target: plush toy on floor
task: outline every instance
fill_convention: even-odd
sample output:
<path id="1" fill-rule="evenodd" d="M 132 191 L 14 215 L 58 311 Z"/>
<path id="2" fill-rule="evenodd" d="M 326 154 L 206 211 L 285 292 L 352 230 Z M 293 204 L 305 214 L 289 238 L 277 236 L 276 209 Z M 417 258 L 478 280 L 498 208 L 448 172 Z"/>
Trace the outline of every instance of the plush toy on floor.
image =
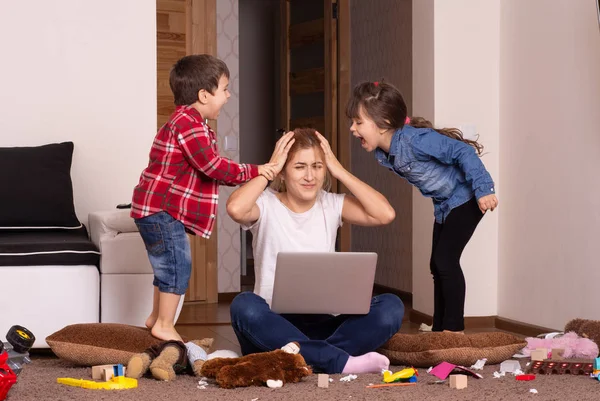
<path id="1" fill-rule="evenodd" d="M 149 348 L 142 353 L 135 355 L 129 360 L 126 371 L 126 376 L 132 378 L 138 379 L 144 375 L 149 370 L 154 378 L 158 380 L 169 381 L 174 380 L 177 374 L 184 373 L 192 373 L 199 377 L 202 366 L 209 357 L 208 352 L 213 342 L 213 338 L 206 338 L 201 340 L 195 340 L 185 343 L 178 341 L 167 341 Z"/>
<path id="2" fill-rule="evenodd" d="M 566 324 L 564 332 L 568 332 L 572 331 L 582 337 L 588 338 L 594 342 L 600 347 L 600 320 L 595 320 L 583 319 L 578 318 L 570 321 Z"/>
<path id="3" fill-rule="evenodd" d="M 293 383 L 298 382 L 304 377 L 310 376 L 313 372 L 299 352 L 299 345 L 294 342 L 288 344 L 281 349 L 269 352 L 251 354 L 238 358 L 215 358 L 204 363 L 200 373 L 207 378 L 215 378 L 219 386 L 223 388 L 229 388 L 266 385 L 273 388 L 281 387 L 284 383 Z"/>
<path id="4" fill-rule="evenodd" d="M 547 350 L 556 349 L 564 349 L 562 357 L 569 359 L 569 358 L 592 359 L 597 357 L 599 352 L 597 344 L 590 339 L 581 337 L 577 333 L 570 331 L 563 335 L 559 335 L 549 338 L 541 338 L 529 337 L 525 339 L 527 341 L 527 345 L 522 351 L 522 355 L 530 356 L 532 351 L 536 350 L 538 348 L 546 348 Z"/>

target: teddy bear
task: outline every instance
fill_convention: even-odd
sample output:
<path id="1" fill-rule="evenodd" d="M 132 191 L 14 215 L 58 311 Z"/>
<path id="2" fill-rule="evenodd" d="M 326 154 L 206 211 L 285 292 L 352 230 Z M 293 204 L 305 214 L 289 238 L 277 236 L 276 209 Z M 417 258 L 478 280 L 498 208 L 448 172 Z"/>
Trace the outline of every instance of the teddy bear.
<path id="1" fill-rule="evenodd" d="M 214 378 L 220 387 L 229 389 L 237 387 L 258 386 L 266 385 L 272 388 L 280 387 L 284 384 L 299 382 L 302 378 L 312 375 L 313 372 L 299 352 L 300 348 L 298 343 L 292 342 L 277 350 L 246 355 L 238 358 L 217 358 L 206 361 L 201 368 L 201 375 L 210 378 Z"/>
<path id="2" fill-rule="evenodd" d="M 568 322 L 565 327 L 564 331 L 567 332 L 573 331 L 581 337 L 588 338 L 593 341 L 600 347 L 600 320 L 593 320 L 576 318 Z"/>
<path id="3" fill-rule="evenodd" d="M 163 342 L 146 349 L 143 353 L 137 354 L 131 357 L 127 365 L 126 374 L 127 377 L 138 379 L 144 375 L 149 369 L 154 379 L 165 381 L 171 381 L 175 379 L 177 374 L 184 373 L 192 373 L 199 377 L 202 366 L 208 358 L 207 353 L 211 346 L 214 340 L 211 338 L 205 338 L 200 340 L 193 340 L 184 344 L 182 341 L 169 341 Z"/>

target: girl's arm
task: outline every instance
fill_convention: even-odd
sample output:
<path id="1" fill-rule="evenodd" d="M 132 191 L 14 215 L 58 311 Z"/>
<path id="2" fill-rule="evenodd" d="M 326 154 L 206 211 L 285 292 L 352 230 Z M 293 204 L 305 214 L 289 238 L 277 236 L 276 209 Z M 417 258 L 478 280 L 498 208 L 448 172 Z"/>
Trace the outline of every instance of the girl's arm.
<path id="1" fill-rule="evenodd" d="M 265 176 L 262 175 L 254 178 L 233 192 L 228 199 L 226 208 L 228 213 L 233 220 L 242 225 L 250 225 L 256 222 L 260 216 L 260 210 L 256 203 L 257 200 L 268 185 L 269 181 L 267 177 L 271 178 L 270 173 L 274 177 L 280 172 L 284 165 L 290 148 L 294 142 L 293 136 L 293 132 L 287 132 L 277 143 L 268 166 L 269 170 Z"/>
<path id="2" fill-rule="evenodd" d="M 353 196 L 345 195 L 342 211 L 342 217 L 343 221 L 353 224 L 365 226 L 375 226 L 389 224 L 395 219 L 395 212 L 393 208 L 384 196 L 373 188 L 356 177 L 346 170 L 339 162 L 333 153 L 328 142 L 321 134 L 317 133 L 322 148 L 325 154 L 326 163 L 330 173 L 344 185 L 351 192 Z"/>
<path id="3" fill-rule="evenodd" d="M 480 208 L 482 212 L 489 210 L 493 210 L 498 206 L 498 201 L 495 195 L 495 190 L 494 181 L 472 146 L 458 140 L 451 138 L 432 130 L 416 137 L 412 143 L 414 152 L 417 157 L 427 158 L 432 157 L 445 164 L 454 165 L 459 166 L 464 173 L 467 180 L 470 181 Z"/>

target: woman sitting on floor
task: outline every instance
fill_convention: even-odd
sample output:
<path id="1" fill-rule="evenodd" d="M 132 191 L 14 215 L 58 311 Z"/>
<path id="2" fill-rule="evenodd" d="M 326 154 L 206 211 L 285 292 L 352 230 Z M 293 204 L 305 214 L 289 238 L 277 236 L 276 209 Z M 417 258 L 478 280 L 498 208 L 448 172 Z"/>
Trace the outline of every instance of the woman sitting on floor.
<path id="1" fill-rule="evenodd" d="M 231 307 L 232 324 L 244 355 L 277 349 L 292 341 L 300 343 L 300 353 L 315 370 L 327 373 L 378 373 L 390 366 L 388 358 L 374 351 L 392 337 L 400 328 L 404 312 L 404 304 L 396 295 L 386 294 L 373 297 L 369 313 L 365 315 L 352 315 L 278 314 L 270 310 L 277 254 L 284 251 L 334 252 L 337 232 L 342 222 L 364 226 L 388 225 L 395 217 L 394 209 L 383 195 L 347 171 L 337 160 L 325 138 L 312 129 L 297 129 L 286 134 L 277 142 L 271 161 L 275 178 L 270 188 L 266 189 L 269 180 L 261 175 L 234 191 L 227 203 L 227 211 L 234 220 L 252 232 L 256 282 L 254 292 L 242 292 L 233 301 Z M 330 173 L 354 195 L 337 194 L 325 191 L 330 181 Z"/>

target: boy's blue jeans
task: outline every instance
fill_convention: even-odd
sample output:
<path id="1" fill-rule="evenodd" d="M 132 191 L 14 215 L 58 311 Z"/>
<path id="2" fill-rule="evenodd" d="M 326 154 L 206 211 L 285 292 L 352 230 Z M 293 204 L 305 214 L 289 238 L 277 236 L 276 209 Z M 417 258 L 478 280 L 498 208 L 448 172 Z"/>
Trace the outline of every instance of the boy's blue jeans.
<path id="1" fill-rule="evenodd" d="M 239 341 L 244 355 L 278 349 L 290 342 L 297 341 L 300 346 L 300 353 L 314 370 L 330 374 L 341 373 L 350 356 L 357 356 L 374 351 L 390 339 L 400 328 L 404 313 L 404 305 L 397 296 L 390 294 L 379 295 L 372 298 L 370 312 L 365 315 L 334 315 L 280 314 L 272 312 L 269 306 L 263 298 L 251 292 L 244 292 L 235 297 L 230 308 L 232 325 Z"/>
<path id="2" fill-rule="evenodd" d="M 139 219 L 134 219 L 145 245 L 154 273 L 153 285 L 157 287 L 160 292 L 182 295 L 186 293 L 191 273 L 191 250 L 188 236 L 182 223 L 164 211 Z"/>

